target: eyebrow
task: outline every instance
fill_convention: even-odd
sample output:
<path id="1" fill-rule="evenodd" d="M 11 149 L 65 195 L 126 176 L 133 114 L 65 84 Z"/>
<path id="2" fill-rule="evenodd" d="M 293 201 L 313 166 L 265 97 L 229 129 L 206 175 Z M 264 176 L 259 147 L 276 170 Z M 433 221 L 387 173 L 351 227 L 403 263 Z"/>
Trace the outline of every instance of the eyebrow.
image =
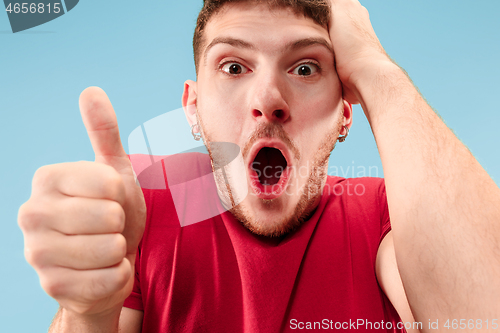
<path id="1" fill-rule="evenodd" d="M 331 45 L 324 38 L 316 37 L 317 38 L 312 37 L 311 38 L 307 38 L 298 40 L 290 43 L 285 46 L 285 50 L 288 50 L 293 51 L 311 46 L 316 45 L 321 45 L 328 49 L 328 51 L 334 55 L 334 51 Z"/>
<path id="2" fill-rule="evenodd" d="M 315 45 L 319 45 L 323 46 L 334 56 L 334 51 L 331 45 L 324 38 L 318 37 L 311 37 L 290 42 L 285 45 L 283 52 L 290 51 L 294 51 Z M 256 48 L 254 45 L 248 42 L 241 39 L 230 37 L 216 37 L 205 49 L 204 53 L 205 65 L 207 60 L 207 56 L 209 52 L 215 45 L 220 44 L 225 44 L 230 45 L 234 47 L 255 50 Z"/>
<path id="3" fill-rule="evenodd" d="M 206 64 L 208 52 L 216 45 L 219 44 L 226 44 L 230 45 L 234 47 L 248 49 L 255 49 L 255 46 L 250 43 L 243 40 L 231 37 L 216 37 L 206 48 L 204 52 L 205 66 Z"/>

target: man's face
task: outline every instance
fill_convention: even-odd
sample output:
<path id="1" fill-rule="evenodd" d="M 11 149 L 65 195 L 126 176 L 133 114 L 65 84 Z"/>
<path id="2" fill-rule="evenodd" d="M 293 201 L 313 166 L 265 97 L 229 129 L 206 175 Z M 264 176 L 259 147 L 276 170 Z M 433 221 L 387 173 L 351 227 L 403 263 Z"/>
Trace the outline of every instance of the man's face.
<path id="1" fill-rule="evenodd" d="M 191 100 L 196 104 L 198 120 L 202 127 L 205 142 L 210 150 L 210 142 L 231 142 L 237 144 L 242 150 L 246 169 L 237 175 L 230 175 L 235 179 L 246 179 L 249 193 L 243 202 L 230 211 L 254 233 L 270 236 L 278 236 L 291 230 L 310 215 L 319 202 L 322 187 L 325 181 L 328 157 L 333 148 L 344 120 L 342 115 L 346 104 L 342 101 L 342 90 L 334 65 L 334 58 L 328 31 L 310 19 L 297 15 L 290 9 L 269 9 L 267 5 L 257 5 L 249 3 L 227 4 L 216 16 L 210 19 L 205 31 L 205 43 L 200 60 L 197 83 L 191 83 Z M 211 156 L 215 163 L 219 155 L 212 150 Z"/>

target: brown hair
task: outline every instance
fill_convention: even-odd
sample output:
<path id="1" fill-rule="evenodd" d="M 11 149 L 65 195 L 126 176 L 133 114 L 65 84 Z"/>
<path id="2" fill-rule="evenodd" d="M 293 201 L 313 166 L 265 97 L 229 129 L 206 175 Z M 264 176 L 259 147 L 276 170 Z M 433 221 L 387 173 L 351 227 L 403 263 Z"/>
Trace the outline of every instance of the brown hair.
<path id="1" fill-rule="evenodd" d="M 199 14 L 193 40 L 193 48 L 196 73 L 198 73 L 199 64 L 201 53 L 201 48 L 205 42 L 204 37 L 204 30 L 209 20 L 225 5 L 230 3 L 247 2 L 251 2 L 257 4 L 268 4 L 270 8 L 291 8 L 298 14 L 302 14 L 306 17 L 313 19 L 317 23 L 322 26 L 327 26 L 330 18 L 330 4 L 329 0 L 204 0 L 204 4 L 202 9 Z"/>

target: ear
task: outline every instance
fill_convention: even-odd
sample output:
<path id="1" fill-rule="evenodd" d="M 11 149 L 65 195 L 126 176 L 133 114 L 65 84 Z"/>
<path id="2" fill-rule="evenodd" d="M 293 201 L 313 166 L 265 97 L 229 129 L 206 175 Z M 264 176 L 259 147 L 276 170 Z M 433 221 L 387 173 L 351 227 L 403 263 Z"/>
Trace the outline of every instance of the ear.
<path id="1" fill-rule="evenodd" d="M 184 84 L 184 87 L 182 99 L 182 105 L 188 122 L 190 126 L 197 123 L 196 113 L 197 97 L 197 83 L 191 80 L 187 80 Z"/>
<path id="2" fill-rule="evenodd" d="M 350 129 L 352 125 L 353 113 L 352 106 L 353 105 L 345 100 L 343 100 L 344 114 L 343 126 L 347 126 Z M 342 128 L 340 133 L 341 135 L 345 135 L 348 133 L 343 133 L 346 131 L 343 129 Z"/>

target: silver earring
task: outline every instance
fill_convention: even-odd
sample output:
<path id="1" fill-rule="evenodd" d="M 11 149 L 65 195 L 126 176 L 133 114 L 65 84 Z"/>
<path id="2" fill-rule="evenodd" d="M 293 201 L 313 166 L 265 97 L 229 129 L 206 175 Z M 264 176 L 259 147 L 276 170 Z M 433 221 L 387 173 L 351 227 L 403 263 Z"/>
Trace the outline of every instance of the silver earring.
<path id="1" fill-rule="evenodd" d="M 345 128 L 346 132 L 347 133 L 343 136 L 339 136 L 338 138 L 338 141 L 342 143 L 343 142 L 345 141 L 349 133 L 349 131 L 348 127 L 344 125 L 343 128 Z"/>
<path id="2" fill-rule="evenodd" d="M 199 130 L 199 125 L 196 123 L 191 126 L 191 133 L 196 141 L 200 141 L 202 137 L 201 136 Z M 195 126 L 197 129 L 196 133 L 195 131 Z"/>

